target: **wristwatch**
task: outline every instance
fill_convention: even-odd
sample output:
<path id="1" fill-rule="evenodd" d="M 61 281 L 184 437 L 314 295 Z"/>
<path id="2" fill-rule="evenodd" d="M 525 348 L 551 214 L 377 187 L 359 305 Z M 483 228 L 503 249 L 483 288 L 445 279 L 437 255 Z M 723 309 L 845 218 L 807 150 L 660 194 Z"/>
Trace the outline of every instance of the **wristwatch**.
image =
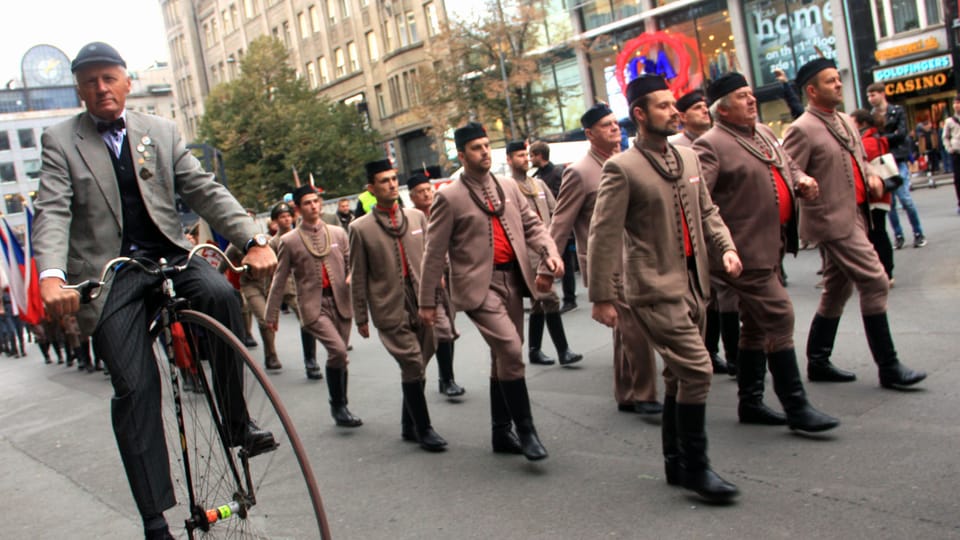
<path id="1" fill-rule="evenodd" d="M 261 233 L 255 235 L 249 240 L 247 242 L 244 249 L 244 253 L 248 252 L 252 247 L 256 246 L 261 247 L 265 247 L 268 245 L 269 239 L 267 235 Z"/>

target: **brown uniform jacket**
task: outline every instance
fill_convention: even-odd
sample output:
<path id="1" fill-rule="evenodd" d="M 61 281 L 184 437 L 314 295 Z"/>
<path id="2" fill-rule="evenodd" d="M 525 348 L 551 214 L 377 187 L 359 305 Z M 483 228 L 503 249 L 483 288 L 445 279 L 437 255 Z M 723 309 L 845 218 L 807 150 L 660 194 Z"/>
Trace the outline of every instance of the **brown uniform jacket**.
<path id="1" fill-rule="evenodd" d="M 394 328 L 416 316 L 416 312 L 409 314 L 405 300 L 405 287 L 400 252 L 397 239 L 385 232 L 377 222 L 377 217 L 389 224 L 389 216 L 375 207 L 370 212 L 352 222 L 349 231 L 350 249 L 351 287 L 356 325 L 360 326 L 368 322 L 368 307 L 375 327 L 380 328 Z M 415 291 L 419 288 L 421 266 L 426 239 L 427 221 L 423 213 L 415 209 L 397 208 L 398 216 L 401 211 L 407 221 L 406 233 L 400 237 L 408 268 L 408 275 Z"/>
<path id="2" fill-rule="evenodd" d="M 800 200 L 800 236 L 810 242 L 830 241 L 850 236 L 857 221 L 857 209 L 853 167 L 849 153 L 830 132 L 821 118 L 822 112 L 815 112 L 809 107 L 786 131 L 783 146 L 798 167 L 816 180 L 819 185 L 819 197 L 811 201 Z M 845 113 L 835 113 L 838 119 L 850 127 L 840 133 L 850 133 L 854 139 L 854 153 L 865 182 L 868 173 L 863 147 L 858 131 Z"/>
<path id="3" fill-rule="evenodd" d="M 276 321 L 284 293 L 284 286 L 291 271 L 296 282 L 301 326 L 309 326 L 321 317 L 322 274 L 321 265 L 326 267 L 337 309 L 342 318 L 349 319 L 353 316 L 349 288 L 346 279 L 349 262 L 349 247 L 347 233 L 339 226 L 328 225 L 322 222 L 315 228 L 302 223 L 296 228 L 281 236 L 278 257 L 278 265 L 271 287 L 267 302 L 266 319 L 272 322 Z M 301 237 L 301 228 L 305 234 L 319 234 L 323 243 L 324 227 L 329 231 L 331 244 L 329 253 L 321 259 L 314 257 L 307 249 Z"/>
<path id="4" fill-rule="evenodd" d="M 706 184 L 701 179 L 701 170 L 693 149 L 678 147 L 683 165 L 683 173 L 677 181 L 667 181 L 655 170 L 636 146 L 643 143 L 639 137 L 631 148 L 610 158 L 605 164 L 591 224 L 588 255 L 589 275 L 589 297 L 592 302 L 613 302 L 618 298 L 612 274 L 616 271 L 615 261 L 623 256 L 623 278 L 625 302 L 634 306 L 681 301 L 689 291 L 688 272 L 678 205 L 682 204 L 688 226 L 700 293 L 704 298 L 709 296 L 709 272 L 711 258 L 719 263 L 724 252 L 735 249 L 731 236 L 710 197 Z"/>
<path id="5" fill-rule="evenodd" d="M 693 147 L 699 157 L 703 179 L 709 188 L 712 199 L 719 209 L 721 217 L 731 233 L 744 269 L 774 269 L 781 263 L 781 250 L 786 242 L 786 251 L 796 253 L 798 248 L 797 225 L 797 201 L 793 188 L 803 174 L 778 143 L 775 135 L 767 126 L 757 123 L 754 128 L 770 141 L 782 165 L 779 170 L 790 193 L 792 212 L 792 218 L 785 226 L 780 225 L 778 192 L 770 165 L 744 149 L 732 134 L 723 127 L 736 131 L 740 137 L 760 152 L 766 150 L 753 140 L 753 134 L 745 128 L 728 124 L 713 127 L 695 141 Z"/>
<path id="6" fill-rule="evenodd" d="M 490 287 L 493 268 L 493 237 L 491 217 L 481 210 L 470 197 L 466 183 L 482 197 L 484 190 L 495 206 L 499 205 L 494 182 L 501 184 L 504 195 L 504 212 L 500 220 L 517 259 L 526 285 L 536 298 L 542 295 L 535 290 L 535 269 L 522 262 L 529 260 L 529 252 L 539 253 L 541 257 L 558 255 L 557 248 L 540 219 L 530 207 L 514 181 L 495 178 L 491 173 L 486 178 L 486 189 L 482 188 L 479 181 L 462 176 L 436 193 L 429 220 L 427 244 L 422 266 L 419 305 L 425 307 L 437 306 L 437 290 L 444 267 L 445 257 L 449 253 L 451 303 L 455 311 L 467 311 L 477 308 L 483 301 Z"/>
<path id="7" fill-rule="evenodd" d="M 585 286 L 588 281 L 587 255 L 590 224 L 602 173 L 602 161 L 590 150 L 583 158 L 565 168 L 556 207 L 549 230 L 550 235 L 553 239 L 558 250 L 565 250 L 571 230 L 574 233 L 578 259 Z"/>

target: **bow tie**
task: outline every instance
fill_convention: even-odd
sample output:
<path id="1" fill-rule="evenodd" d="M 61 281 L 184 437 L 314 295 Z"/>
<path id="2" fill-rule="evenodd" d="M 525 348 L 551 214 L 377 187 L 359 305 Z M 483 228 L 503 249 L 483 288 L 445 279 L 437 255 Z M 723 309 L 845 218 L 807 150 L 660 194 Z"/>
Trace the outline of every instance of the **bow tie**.
<path id="1" fill-rule="evenodd" d="M 109 131 L 117 133 L 121 132 L 125 127 L 125 123 L 122 117 L 110 122 L 97 122 L 96 126 L 98 133 L 103 133 Z"/>

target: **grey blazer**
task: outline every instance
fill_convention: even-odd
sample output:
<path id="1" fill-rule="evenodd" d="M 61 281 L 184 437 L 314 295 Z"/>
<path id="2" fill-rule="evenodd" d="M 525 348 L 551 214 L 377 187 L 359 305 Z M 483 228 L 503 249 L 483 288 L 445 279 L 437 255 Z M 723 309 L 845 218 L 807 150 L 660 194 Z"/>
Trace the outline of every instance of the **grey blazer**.
<path id="1" fill-rule="evenodd" d="M 39 271 L 58 269 L 64 271 L 68 282 L 73 283 L 98 277 L 104 263 L 120 254 L 123 223 L 120 192 L 108 149 L 89 114 L 85 112 L 48 128 L 42 135 L 42 164 L 33 235 L 33 244 Z M 175 194 L 179 194 L 183 201 L 235 245 L 244 245 L 257 231 L 253 221 L 227 189 L 206 172 L 187 149 L 173 122 L 128 110 L 126 114 L 127 137 L 143 200 L 150 216 L 161 232 L 177 245 L 189 249 L 175 205 Z M 89 335 L 96 325 L 109 289 L 105 289 L 97 301 L 81 307 L 78 317 L 82 331 Z"/>

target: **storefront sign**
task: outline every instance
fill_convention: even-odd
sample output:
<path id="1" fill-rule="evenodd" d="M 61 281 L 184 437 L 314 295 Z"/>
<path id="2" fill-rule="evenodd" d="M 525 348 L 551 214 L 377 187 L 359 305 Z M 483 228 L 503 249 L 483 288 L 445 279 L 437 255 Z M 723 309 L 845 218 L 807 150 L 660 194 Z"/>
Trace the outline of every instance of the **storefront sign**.
<path id="1" fill-rule="evenodd" d="M 926 75 L 888 83 L 885 86 L 885 93 L 889 96 L 914 92 L 922 90 L 944 87 L 947 83 L 948 79 L 948 72 L 938 72 L 938 73 Z"/>
<path id="2" fill-rule="evenodd" d="M 936 37 L 930 36 L 910 43 L 882 49 L 875 51 L 875 56 L 876 60 L 881 61 L 893 59 L 918 53 L 928 51 L 938 50 L 940 46 L 939 42 Z"/>
<path id="3" fill-rule="evenodd" d="M 874 70 L 874 82 L 880 82 L 920 75 L 926 73 L 952 68 L 952 58 L 950 54 L 945 54 L 938 56 L 924 59 L 895 66 L 878 69 Z"/>

